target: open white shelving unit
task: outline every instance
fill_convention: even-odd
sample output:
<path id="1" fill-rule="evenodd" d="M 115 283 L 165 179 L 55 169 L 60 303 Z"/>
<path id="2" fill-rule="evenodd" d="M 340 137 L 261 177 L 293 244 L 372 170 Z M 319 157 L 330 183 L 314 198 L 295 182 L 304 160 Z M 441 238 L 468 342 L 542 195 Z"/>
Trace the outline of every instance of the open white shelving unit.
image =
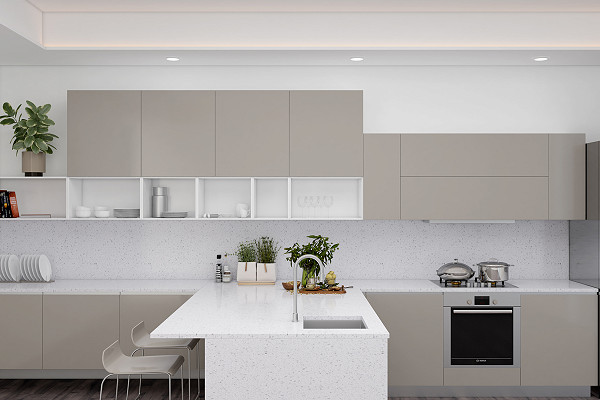
<path id="1" fill-rule="evenodd" d="M 177 218 L 173 220 L 359 220 L 363 218 L 363 177 L 346 178 L 262 177 L 258 178 L 218 177 L 57 177 L 0 177 L 0 188 L 16 192 L 20 214 L 51 214 L 53 220 L 172 220 L 172 218 L 152 218 L 152 187 L 163 186 L 168 188 L 168 211 L 188 211 L 188 218 Z M 140 218 L 114 218 L 114 208 L 127 208 L 140 209 Z M 92 207 L 92 218 L 77 218 L 74 211 L 77 206 Z M 94 218 L 93 211 L 94 206 L 102 206 L 110 208 L 110 218 Z M 240 204 L 247 205 L 251 214 L 246 218 L 239 218 L 236 207 Z M 32 220 L 17 218 L 2 221 Z"/>

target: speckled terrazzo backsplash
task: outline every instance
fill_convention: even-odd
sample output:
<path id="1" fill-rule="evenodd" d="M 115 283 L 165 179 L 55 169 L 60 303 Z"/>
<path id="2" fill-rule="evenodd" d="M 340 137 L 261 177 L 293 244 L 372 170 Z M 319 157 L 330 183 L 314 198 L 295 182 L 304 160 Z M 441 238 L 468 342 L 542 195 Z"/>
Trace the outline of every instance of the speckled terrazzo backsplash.
<path id="1" fill-rule="evenodd" d="M 568 279 L 568 221 L 519 221 L 513 224 L 431 224 L 419 221 L 135 221 L 0 221 L 0 254 L 47 254 L 52 261 L 56 279 L 212 279 L 214 275 L 214 262 L 216 254 L 234 251 L 237 243 L 265 235 L 270 235 L 286 247 L 297 241 L 304 241 L 307 234 L 323 234 L 340 243 L 340 250 L 336 253 L 331 267 L 341 279 L 435 279 L 435 269 L 456 257 L 469 265 L 493 257 L 515 264 L 510 273 L 513 279 Z M 278 279 L 291 279 L 291 269 L 281 253 L 278 262 Z"/>

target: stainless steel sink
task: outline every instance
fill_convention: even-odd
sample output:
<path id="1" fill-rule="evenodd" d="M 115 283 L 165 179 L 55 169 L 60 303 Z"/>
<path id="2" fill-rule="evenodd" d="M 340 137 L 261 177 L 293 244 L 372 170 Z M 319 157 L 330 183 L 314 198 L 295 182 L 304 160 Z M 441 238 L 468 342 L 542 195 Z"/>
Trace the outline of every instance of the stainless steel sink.
<path id="1" fill-rule="evenodd" d="M 325 319 L 303 318 L 303 329 L 367 329 L 366 325 L 361 317 L 355 317 L 357 318 L 341 319 Z"/>

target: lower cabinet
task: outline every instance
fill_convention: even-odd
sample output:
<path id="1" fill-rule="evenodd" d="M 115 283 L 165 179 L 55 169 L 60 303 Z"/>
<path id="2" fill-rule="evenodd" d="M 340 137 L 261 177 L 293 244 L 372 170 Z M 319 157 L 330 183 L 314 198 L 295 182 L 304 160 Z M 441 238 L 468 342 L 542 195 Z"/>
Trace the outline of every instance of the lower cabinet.
<path id="1" fill-rule="evenodd" d="M 100 295 L 44 294 L 43 299 L 43 369 L 103 369 L 102 358 L 102 351 L 119 338 L 119 295 Z"/>
<path id="2" fill-rule="evenodd" d="M 594 295 L 559 294 L 555 295 L 534 294 L 521 296 L 521 385 L 526 386 L 596 386 L 598 382 L 598 297 Z"/>
<path id="3" fill-rule="evenodd" d="M 443 355 L 443 295 L 439 293 L 367 293 L 366 297 L 369 302 L 390 333 L 388 345 L 388 386 L 442 386 L 444 382 Z"/>
<path id="4" fill-rule="evenodd" d="M 189 299 L 192 295 L 156 294 L 122 294 L 120 306 L 120 329 L 119 338 L 121 347 L 124 353 L 130 355 L 135 349 L 131 339 L 131 329 L 143 320 L 146 328 L 150 333 L 153 330 Z M 175 351 L 171 350 L 167 351 L 152 350 L 154 351 L 146 351 L 144 355 L 169 354 L 181 354 L 187 358 L 187 350 Z M 202 339 L 198 345 L 200 348 L 200 368 L 203 369 L 204 365 L 204 342 Z M 197 364 L 196 351 L 195 349 L 192 354 L 192 371 Z M 187 377 L 187 370 L 184 375 Z M 137 355 L 141 355 L 138 351 Z M 187 364 L 183 367 L 187 368 Z"/>
<path id="5" fill-rule="evenodd" d="M 1 294 L 0 299 L 0 340 L 0 369 L 42 369 L 42 294 Z"/>

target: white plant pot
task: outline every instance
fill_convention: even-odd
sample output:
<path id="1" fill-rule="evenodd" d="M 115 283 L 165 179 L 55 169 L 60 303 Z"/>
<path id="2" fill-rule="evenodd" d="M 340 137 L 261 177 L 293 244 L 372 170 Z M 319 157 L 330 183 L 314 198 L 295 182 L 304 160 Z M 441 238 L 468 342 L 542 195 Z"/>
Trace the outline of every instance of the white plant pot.
<path id="1" fill-rule="evenodd" d="M 257 262 L 238 262 L 237 275 L 237 281 L 246 283 L 249 282 L 257 282 Z"/>
<path id="2" fill-rule="evenodd" d="M 276 263 L 258 263 L 256 271 L 257 278 L 257 282 L 266 283 L 275 283 L 276 279 L 277 273 Z"/>

